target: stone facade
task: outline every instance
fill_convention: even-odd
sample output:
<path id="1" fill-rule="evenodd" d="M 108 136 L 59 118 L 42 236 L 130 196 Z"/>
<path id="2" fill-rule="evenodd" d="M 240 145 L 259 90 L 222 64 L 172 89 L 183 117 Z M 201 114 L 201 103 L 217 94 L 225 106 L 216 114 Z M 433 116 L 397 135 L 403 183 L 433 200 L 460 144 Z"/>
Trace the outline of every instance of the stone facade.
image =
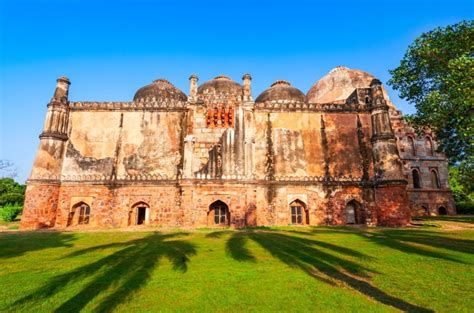
<path id="1" fill-rule="evenodd" d="M 281 225 L 359 224 L 397 226 L 408 223 L 412 214 L 454 214 L 454 205 L 447 181 L 446 157 L 436 151 L 436 138 L 427 130 L 423 136 L 416 136 L 393 105 L 381 83 L 368 73 L 338 66 L 315 84 L 306 95 L 285 81 L 277 81 L 253 101 L 250 75 L 244 75 L 242 85 L 222 75 L 199 86 L 197 76 L 191 75 L 189 97 L 166 80 L 160 79 L 138 90 L 132 102 L 73 102 L 68 99 L 69 81 L 66 77 L 59 78 L 55 93 L 49 104 L 39 148 L 27 187 L 25 205 L 21 223 L 21 229 L 81 227 L 125 227 L 138 224 L 145 224 L 170 227 L 203 227 Z M 413 171 L 418 171 L 422 186 L 413 187 Z"/>

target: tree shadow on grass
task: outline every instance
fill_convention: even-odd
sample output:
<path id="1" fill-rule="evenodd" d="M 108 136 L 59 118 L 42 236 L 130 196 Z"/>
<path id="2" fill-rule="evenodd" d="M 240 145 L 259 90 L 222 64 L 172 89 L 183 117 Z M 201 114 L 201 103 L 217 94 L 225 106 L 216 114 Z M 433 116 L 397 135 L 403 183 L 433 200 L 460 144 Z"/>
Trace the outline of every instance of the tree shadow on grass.
<path id="1" fill-rule="evenodd" d="M 133 293 L 141 289 L 148 281 L 162 258 L 168 258 L 173 265 L 173 269 L 185 273 L 187 269 L 189 257 L 196 254 L 196 248 L 190 243 L 176 238 L 184 233 L 162 234 L 157 232 L 145 237 L 130 241 L 97 246 L 75 252 L 65 257 L 65 262 L 69 258 L 91 253 L 100 252 L 109 248 L 120 249 L 96 261 L 55 277 L 36 291 L 15 302 L 9 309 L 16 311 L 22 308 L 29 307 L 61 292 L 64 288 L 73 284 L 85 283 L 79 292 L 67 299 L 58 307 L 50 311 L 57 312 L 79 312 L 91 301 L 109 289 L 110 294 L 105 296 L 94 310 L 100 312 L 112 312 L 116 306 L 130 298 Z"/>
<path id="2" fill-rule="evenodd" d="M 314 228 L 311 233 L 316 234 L 326 233 L 337 234 L 351 234 L 363 237 L 367 240 L 381 246 L 387 247 L 405 253 L 414 254 L 422 256 L 440 259 L 453 262 L 465 264 L 466 263 L 455 256 L 449 253 L 449 251 L 474 254 L 474 240 L 453 238 L 440 232 L 422 229 L 408 229 L 404 228 L 400 229 L 380 228 L 375 229 L 343 227 L 334 227 L 331 229 Z M 438 249 L 447 250 L 442 251 Z"/>
<path id="3" fill-rule="evenodd" d="M 29 252 L 47 249 L 65 247 L 72 247 L 72 241 L 76 239 L 73 234 L 57 232 L 17 232 L 13 234 L 0 234 L 0 259 L 17 257 Z"/>
<path id="4" fill-rule="evenodd" d="M 464 215 L 454 216 L 450 215 L 452 216 L 426 216 L 417 218 L 418 220 L 425 221 L 446 221 L 463 223 L 474 224 L 474 215 Z"/>
<path id="5" fill-rule="evenodd" d="M 250 252 L 244 246 L 247 240 L 252 240 L 258 244 L 276 258 L 289 266 L 299 268 L 314 278 L 334 286 L 343 285 L 347 286 L 378 302 L 395 308 L 400 310 L 412 312 L 434 312 L 428 309 L 411 304 L 399 298 L 388 294 L 370 283 L 370 275 L 376 273 L 356 262 L 348 259 L 346 257 L 359 259 L 369 257 L 355 250 L 311 239 L 293 236 L 279 232 L 265 231 L 247 231 L 233 234 L 227 242 L 227 247 L 230 252 L 229 255 L 240 261 L 244 260 L 240 257 L 235 257 L 242 251 Z M 335 252 L 345 257 L 340 257 L 325 251 Z M 246 237 L 245 241 L 238 237 Z M 249 255 L 244 258 L 250 258 Z"/>
<path id="6" fill-rule="evenodd" d="M 421 230 L 382 230 L 374 233 L 361 233 L 362 236 L 379 245 L 388 247 L 406 253 L 416 254 L 433 258 L 436 258 L 459 263 L 465 263 L 465 262 L 448 253 L 438 250 L 441 249 L 454 252 L 469 253 L 474 253 L 474 240 L 458 239 L 448 237 L 436 232 Z"/>

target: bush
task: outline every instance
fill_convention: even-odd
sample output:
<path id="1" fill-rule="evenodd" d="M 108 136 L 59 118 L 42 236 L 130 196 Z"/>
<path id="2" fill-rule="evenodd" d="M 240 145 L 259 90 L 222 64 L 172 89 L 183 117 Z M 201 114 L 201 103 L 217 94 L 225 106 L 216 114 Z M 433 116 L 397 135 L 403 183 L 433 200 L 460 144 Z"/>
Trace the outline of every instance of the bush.
<path id="1" fill-rule="evenodd" d="M 0 209 L 0 219 L 1 219 L 6 222 L 11 222 L 15 220 L 18 215 L 22 212 L 22 208 L 21 206 L 17 204 L 13 205 L 12 204 L 8 204 L 1 208 Z"/>
<path id="2" fill-rule="evenodd" d="M 474 214 L 474 203 L 469 201 L 464 201 L 466 202 L 457 202 L 456 204 L 456 208 L 457 214 Z"/>

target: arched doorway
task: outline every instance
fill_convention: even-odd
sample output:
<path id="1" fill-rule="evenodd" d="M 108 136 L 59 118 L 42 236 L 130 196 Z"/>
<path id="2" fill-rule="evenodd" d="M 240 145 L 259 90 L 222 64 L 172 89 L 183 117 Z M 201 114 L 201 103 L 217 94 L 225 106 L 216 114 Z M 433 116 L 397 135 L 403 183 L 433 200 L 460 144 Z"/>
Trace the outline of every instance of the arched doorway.
<path id="1" fill-rule="evenodd" d="M 290 207 L 291 220 L 291 224 L 298 225 L 309 225 L 309 213 L 305 204 L 301 201 L 297 199 L 290 203 L 289 207 Z"/>
<path id="2" fill-rule="evenodd" d="M 68 217 L 67 226 L 78 225 L 84 225 L 89 224 L 90 220 L 90 214 L 91 210 L 89 205 L 87 203 L 83 202 L 79 202 L 72 207 L 70 212 L 69 213 Z"/>
<path id="3" fill-rule="evenodd" d="M 438 214 L 441 215 L 447 215 L 447 210 L 444 206 L 440 206 L 438 209 Z"/>
<path id="4" fill-rule="evenodd" d="M 361 204 L 355 200 L 352 200 L 347 203 L 345 208 L 344 211 L 345 220 L 346 224 L 364 224 L 366 223 L 366 219 L 365 212 Z"/>
<path id="5" fill-rule="evenodd" d="M 132 206 L 132 208 L 129 212 L 129 220 L 128 224 L 131 225 L 144 225 L 148 224 L 149 218 L 149 206 L 147 203 L 143 202 L 139 202 Z"/>
<path id="6" fill-rule="evenodd" d="M 230 214 L 228 206 L 223 202 L 219 200 L 216 201 L 210 205 L 208 213 L 208 225 L 221 226 L 229 226 L 230 224 Z"/>

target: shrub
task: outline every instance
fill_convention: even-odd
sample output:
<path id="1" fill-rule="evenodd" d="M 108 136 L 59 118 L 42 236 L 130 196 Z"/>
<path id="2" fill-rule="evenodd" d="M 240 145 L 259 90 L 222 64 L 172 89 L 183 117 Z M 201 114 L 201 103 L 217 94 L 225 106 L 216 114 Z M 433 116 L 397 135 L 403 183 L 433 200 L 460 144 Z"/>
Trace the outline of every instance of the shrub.
<path id="1" fill-rule="evenodd" d="M 456 210 L 457 214 L 474 214 L 474 203 L 469 201 L 464 201 L 466 202 L 457 202 L 456 205 Z"/>
<path id="2" fill-rule="evenodd" d="M 17 216 L 22 212 L 22 208 L 21 206 L 17 204 L 13 205 L 12 204 L 8 204 L 1 208 L 0 209 L 0 219 L 1 219 L 6 222 L 10 222 L 14 221 Z"/>

